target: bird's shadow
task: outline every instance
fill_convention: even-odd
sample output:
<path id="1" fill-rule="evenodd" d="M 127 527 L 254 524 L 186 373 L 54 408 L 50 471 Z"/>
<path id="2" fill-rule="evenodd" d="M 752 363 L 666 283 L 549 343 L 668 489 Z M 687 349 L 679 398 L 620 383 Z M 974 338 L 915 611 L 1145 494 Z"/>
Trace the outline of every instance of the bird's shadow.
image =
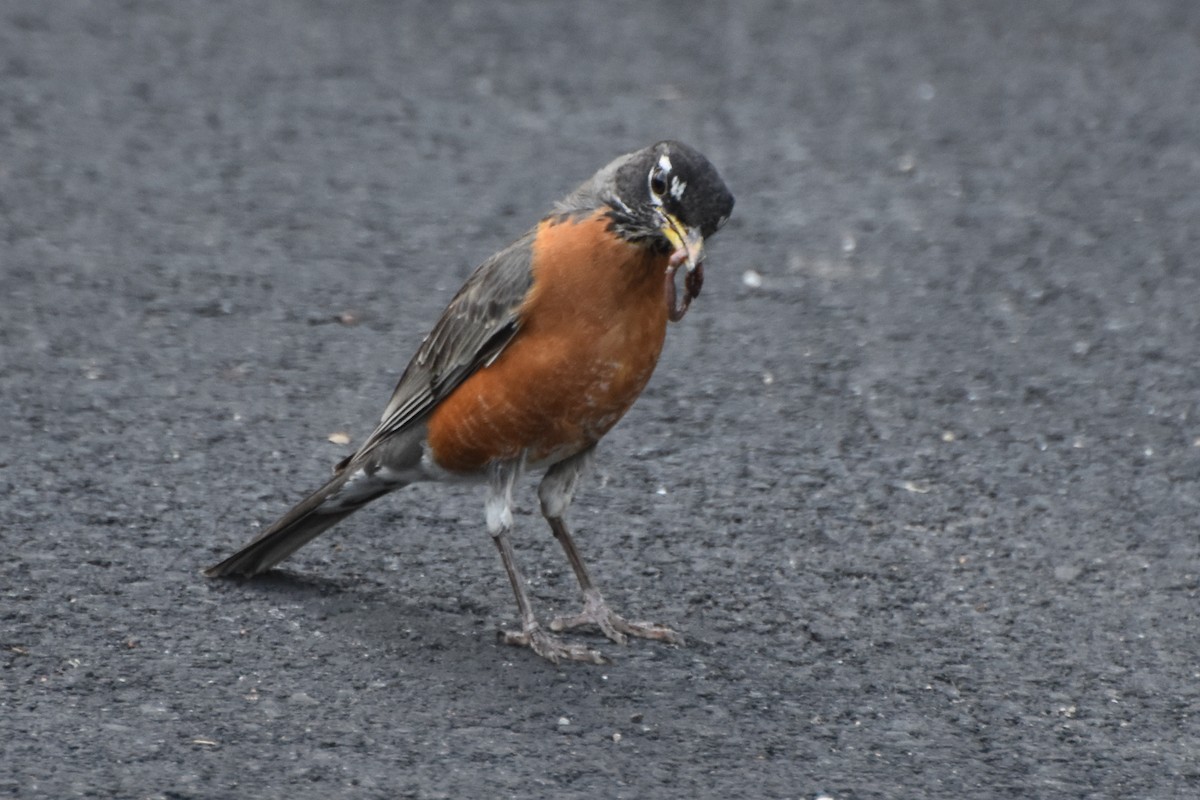
<path id="1" fill-rule="evenodd" d="M 449 659 L 463 663 L 494 658 L 496 635 L 487 605 L 469 598 L 404 597 L 388 584 L 355 573 L 332 578 L 316 574 L 273 569 L 251 578 L 238 577 L 216 578 L 209 581 L 212 590 L 223 595 L 241 596 L 253 604 L 266 603 L 272 606 L 293 603 L 309 608 L 311 618 L 337 618 L 344 634 L 370 643 L 372 648 L 384 652 L 407 652 L 433 663 Z"/>
<path id="2" fill-rule="evenodd" d="M 255 594 L 291 596 L 328 596 L 347 593 L 352 591 L 359 592 L 364 589 L 362 577 L 330 578 L 311 573 L 302 573 L 281 569 L 273 569 L 265 573 L 252 577 L 225 577 L 209 579 L 208 584 L 212 590 L 223 592 L 241 591 Z"/>

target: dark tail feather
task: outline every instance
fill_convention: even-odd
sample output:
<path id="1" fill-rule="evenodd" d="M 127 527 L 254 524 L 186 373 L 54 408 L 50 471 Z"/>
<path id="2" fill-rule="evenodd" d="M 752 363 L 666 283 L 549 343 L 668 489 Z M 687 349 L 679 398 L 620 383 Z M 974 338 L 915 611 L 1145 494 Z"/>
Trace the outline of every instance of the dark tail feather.
<path id="1" fill-rule="evenodd" d="M 204 571 L 207 577 L 252 576 L 267 571 L 326 530 L 386 491 L 367 497 L 361 497 L 361 501 L 349 506 L 345 503 L 338 503 L 336 509 L 320 510 L 326 501 L 345 484 L 346 474 L 343 471 L 294 507 L 255 539 L 231 556 Z"/>

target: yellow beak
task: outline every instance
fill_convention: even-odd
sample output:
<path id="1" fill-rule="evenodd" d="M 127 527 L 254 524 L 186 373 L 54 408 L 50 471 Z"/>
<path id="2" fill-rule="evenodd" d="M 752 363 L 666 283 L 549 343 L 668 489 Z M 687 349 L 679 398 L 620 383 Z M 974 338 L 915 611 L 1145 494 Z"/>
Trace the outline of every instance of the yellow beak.
<path id="1" fill-rule="evenodd" d="M 704 238 L 698 229 L 686 226 L 678 220 L 675 216 L 661 211 L 663 219 L 660 229 L 671 245 L 673 249 L 669 264 L 673 269 L 686 264 L 687 272 L 691 272 L 703 261 Z"/>

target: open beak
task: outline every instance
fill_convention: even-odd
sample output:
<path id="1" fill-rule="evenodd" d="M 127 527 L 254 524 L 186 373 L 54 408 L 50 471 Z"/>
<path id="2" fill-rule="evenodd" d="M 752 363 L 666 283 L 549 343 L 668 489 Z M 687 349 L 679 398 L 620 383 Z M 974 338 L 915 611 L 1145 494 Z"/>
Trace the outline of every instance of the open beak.
<path id="1" fill-rule="evenodd" d="M 663 212 L 661 231 L 672 247 L 666 274 L 666 289 L 669 320 L 676 322 L 682 319 L 688 308 L 692 299 L 699 295 L 703 281 L 703 261 L 704 237 L 698 229 L 684 225 L 673 215 Z M 685 289 L 682 302 L 677 303 L 677 291 L 675 285 L 675 274 L 682 265 L 686 268 Z"/>

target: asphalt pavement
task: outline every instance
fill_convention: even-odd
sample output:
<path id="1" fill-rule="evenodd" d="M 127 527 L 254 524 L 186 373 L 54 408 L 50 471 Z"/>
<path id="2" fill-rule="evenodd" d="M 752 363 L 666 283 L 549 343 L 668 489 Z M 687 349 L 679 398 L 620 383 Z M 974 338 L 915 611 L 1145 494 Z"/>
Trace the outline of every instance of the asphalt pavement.
<path id="1" fill-rule="evenodd" d="M 1200 798 L 1200 376 L 1196 358 L 1200 324 L 1200 6 L 1189 0 L 1062 2 L 501 3 L 329 2 L 190 3 L 6 0 L 0 11 L 0 499 L 0 795 L 17 797 L 226 798 Z M 630 614 L 675 625 L 687 646 L 588 640 L 615 658 L 611 665 L 551 665 L 496 640 L 517 616 L 474 486 L 414 486 L 360 513 L 259 581 L 210 581 L 198 574 L 316 485 L 373 425 L 402 367 L 463 278 L 612 156 L 667 137 L 688 141 L 711 157 L 738 198 L 733 220 L 712 242 L 703 294 L 673 329 L 652 385 L 604 444 L 572 514 L 580 545 L 607 597 Z M 520 490 L 516 545 L 540 613 L 570 613 L 578 604 L 572 573 L 542 521 L 530 480 Z"/>

